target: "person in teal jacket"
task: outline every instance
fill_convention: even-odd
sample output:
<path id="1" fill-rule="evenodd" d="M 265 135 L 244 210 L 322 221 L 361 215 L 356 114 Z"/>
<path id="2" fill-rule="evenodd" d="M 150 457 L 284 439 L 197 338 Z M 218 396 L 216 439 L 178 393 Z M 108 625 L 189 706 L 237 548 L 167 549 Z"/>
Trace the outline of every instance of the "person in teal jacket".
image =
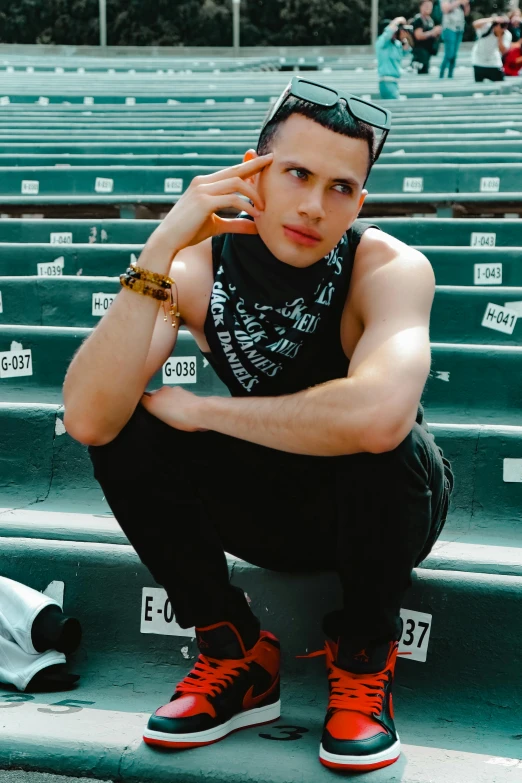
<path id="1" fill-rule="evenodd" d="M 381 98 L 397 99 L 399 95 L 399 80 L 402 73 L 401 64 L 404 56 L 412 50 L 412 39 L 407 30 L 402 29 L 401 25 L 407 25 L 406 17 L 398 17 L 390 21 L 383 21 L 384 29 L 377 39 L 376 44 L 376 49 L 378 65 L 379 89 Z"/>

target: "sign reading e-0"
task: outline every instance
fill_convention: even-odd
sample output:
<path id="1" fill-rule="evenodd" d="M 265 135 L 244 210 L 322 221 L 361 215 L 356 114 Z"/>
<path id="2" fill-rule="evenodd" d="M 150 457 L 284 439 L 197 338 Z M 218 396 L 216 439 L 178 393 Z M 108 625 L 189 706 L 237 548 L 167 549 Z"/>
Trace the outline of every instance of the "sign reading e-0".
<path id="1" fill-rule="evenodd" d="M 172 606 L 166 592 L 163 588 L 154 588 L 143 588 L 142 592 L 141 625 L 140 629 L 141 633 L 148 633 L 196 638 L 196 633 L 194 628 L 181 628 L 176 621 Z"/>

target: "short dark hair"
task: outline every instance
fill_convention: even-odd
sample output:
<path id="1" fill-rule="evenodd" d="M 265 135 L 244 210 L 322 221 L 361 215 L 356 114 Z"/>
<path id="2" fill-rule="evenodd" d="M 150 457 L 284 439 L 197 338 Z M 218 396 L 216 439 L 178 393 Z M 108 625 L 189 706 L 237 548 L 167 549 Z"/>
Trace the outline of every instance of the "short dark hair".
<path id="1" fill-rule="evenodd" d="M 259 137 L 257 151 L 260 156 L 269 152 L 279 127 L 293 114 L 300 114 L 335 132 L 348 137 L 367 141 L 369 153 L 369 163 L 367 171 L 368 176 L 375 161 L 376 143 L 373 127 L 353 117 L 347 109 L 344 103 L 338 103 L 332 107 L 323 107 L 295 97 L 289 96 L 274 118 L 261 132 Z"/>

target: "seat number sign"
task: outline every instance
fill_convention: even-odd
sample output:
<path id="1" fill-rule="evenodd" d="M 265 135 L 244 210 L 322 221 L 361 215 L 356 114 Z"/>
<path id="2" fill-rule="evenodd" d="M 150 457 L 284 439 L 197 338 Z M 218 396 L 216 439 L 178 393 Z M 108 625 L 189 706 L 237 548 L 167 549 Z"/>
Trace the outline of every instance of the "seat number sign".
<path id="1" fill-rule="evenodd" d="M 163 366 L 163 383 L 176 385 L 179 384 L 192 384 L 197 382 L 197 363 L 196 356 L 181 356 L 177 357 L 170 357 Z"/>
<path id="2" fill-rule="evenodd" d="M 110 307 L 117 295 L 116 293 L 92 293 L 92 316 L 103 316 Z"/>
<path id="3" fill-rule="evenodd" d="M 141 633 L 147 633 L 176 636 L 181 636 L 195 638 L 196 633 L 194 628 L 181 628 L 176 621 L 171 604 L 166 592 L 163 588 L 143 588 L 142 592 L 141 625 L 140 629 Z"/>
<path id="4" fill-rule="evenodd" d="M 64 264 L 65 258 L 63 256 L 53 260 L 52 262 L 43 262 L 37 264 L 37 272 L 38 276 L 59 276 L 63 275 Z"/>
<path id="5" fill-rule="evenodd" d="M 472 232 L 471 237 L 470 245 L 473 247 L 495 247 L 496 243 L 496 233 Z"/>
<path id="6" fill-rule="evenodd" d="M 432 621 L 432 615 L 408 609 L 400 609 L 400 615 L 404 623 L 402 636 L 400 640 L 398 653 L 409 653 L 401 657 L 422 662 L 426 661 Z"/>
<path id="7" fill-rule="evenodd" d="M 500 188 L 500 177 L 482 177 L 480 180 L 480 192 L 499 192 Z"/>
<path id="8" fill-rule="evenodd" d="M 474 264 L 474 285 L 502 285 L 502 263 L 486 263 L 482 264 Z"/>
<path id="9" fill-rule="evenodd" d="M 16 351 L 0 352 L 0 378 L 6 378 L 26 376 L 33 376 L 32 361 L 32 353 L 30 349 L 20 351 Z"/>
<path id="10" fill-rule="evenodd" d="M 403 181 L 403 192 L 419 193 L 423 192 L 423 177 L 406 177 Z"/>
<path id="11" fill-rule="evenodd" d="M 179 178 L 166 178 L 164 181 L 164 193 L 170 193 L 179 194 L 183 192 L 183 179 Z"/>
<path id="12" fill-rule="evenodd" d="M 29 195 L 37 195 L 39 192 L 39 180 L 22 180 L 21 187 L 21 193 Z"/>
<path id="13" fill-rule="evenodd" d="M 482 322 L 481 326 L 488 328 L 510 335 L 513 333 L 518 317 L 518 311 L 490 303 L 487 306 Z"/>
<path id="14" fill-rule="evenodd" d="M 95 181 L 95 191 L 98 193 L 112 193 L 114 186 L 114 180 L 110 178 L 97 177 Z"/>

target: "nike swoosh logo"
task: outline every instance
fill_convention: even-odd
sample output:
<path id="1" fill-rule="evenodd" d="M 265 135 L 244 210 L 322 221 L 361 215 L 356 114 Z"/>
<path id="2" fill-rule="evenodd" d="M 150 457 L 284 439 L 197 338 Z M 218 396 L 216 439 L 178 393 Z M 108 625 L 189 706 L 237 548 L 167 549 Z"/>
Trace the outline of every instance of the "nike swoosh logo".
<path id="1" fill-rule="evenodd" d="M 279 676 L 278 676 L 267 691 L 257 696 L 253 696 L 254 686 L 251 686 L 245 695 L 243 701 L 243 710 L 252 709 L 256 707 L 259 703 L 271 695 L 276 688 L 279 682 Z"/>

